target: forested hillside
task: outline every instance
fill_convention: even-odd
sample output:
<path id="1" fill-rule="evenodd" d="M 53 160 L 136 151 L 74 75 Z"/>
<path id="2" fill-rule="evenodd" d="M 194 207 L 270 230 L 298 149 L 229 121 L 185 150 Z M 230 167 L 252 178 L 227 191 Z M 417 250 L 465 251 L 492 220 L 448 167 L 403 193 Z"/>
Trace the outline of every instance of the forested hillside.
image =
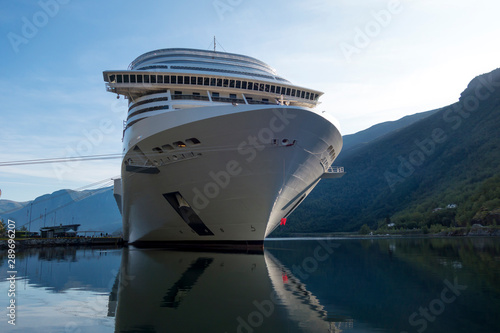
<path id="1" fill-rule="evenodd" d="M 493 224 L 500 223 L 500 68 L 492 72 L 476 77 L 462 93 L 457 103 L 440 109 L 429 116 L 402 128 L 368 141 L 355 149 L 351 147 L 341 152 L 335 164 L 344 166 L 347 173 L 343 178 L 334 180 L 322 180 L 309 196 L 290 217 L 285 227 L 278 228 L 273 236 L 296 232 L 325 232 L 358 230 L 362 224 L 367 224 L 373 229 L 395 222 L 395 228 L 428 228 L 433 225 L 464 226 L 474 223 Z"/>

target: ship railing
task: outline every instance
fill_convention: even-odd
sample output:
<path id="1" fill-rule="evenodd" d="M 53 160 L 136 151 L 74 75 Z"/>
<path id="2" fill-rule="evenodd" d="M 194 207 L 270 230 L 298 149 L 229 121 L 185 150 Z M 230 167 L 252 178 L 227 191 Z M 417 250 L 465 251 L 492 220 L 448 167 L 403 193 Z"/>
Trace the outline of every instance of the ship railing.
<path id="1" fill-rule="evenodd" d="M 248 100 L 247 98 L 248 104 L 274 104 L 276 103 L 272 103 L 268 101 L 264 101 L 252 100 Z"/>
<path id="2" fill-rule="evenodd" d="M 209 100 L 208 96 L 198 95 L 179 95 L 173 94 L 171 98 L 173 99 L 171 100 L 194 100 L 209 101 Z M 246 104 L 244 99 L 225 97 L 212 96 L 211 98 L 213 102 L 222 102 L 229 103 Z M 263 101 L 255 100 L 248 98 L 247 99 L 247 103 L 250 104 L 264 104 L 266 105 L 271 104 L 275 104 L 268 101 Z"/>
<path id="3" fill-rule="evenodd" d="M 170 97 L 172 97 L 172 100 L 194 100 L 209 101 L 209 100 L 208 96 L 196 95 L 176 95 L 174 94 Z"/>
<path id="4" fill-rule="evenodd" d="M 221 97 L 216 97 L 212 96 L 212 101 L 222 102 L 233 103 L 245 104 L 245 101 L 242 99 L 233 98 Z"/>
<path id="5" fill-rule="evenodd" d="M 344 167 L 334 166 L 330 166 L 327 170 L 328 173 L 344 173 Z"/>

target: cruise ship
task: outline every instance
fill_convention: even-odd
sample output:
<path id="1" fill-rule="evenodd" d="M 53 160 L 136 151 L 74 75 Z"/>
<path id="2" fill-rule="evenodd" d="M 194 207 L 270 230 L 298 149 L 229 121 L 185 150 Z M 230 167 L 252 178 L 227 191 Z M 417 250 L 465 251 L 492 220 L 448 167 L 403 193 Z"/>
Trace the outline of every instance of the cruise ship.
<path id="1" fill-rule="evenodd" d="M 344 174 L 343 168 L 331 166 L 342 147 L 342 138 L 337 120 L 328 113 L 316 109 L 322 92 L 292 84 L 264 62 L 248 56 L 208 50 L 169 48 L 148 52 L 135 59 L 126 70 L 110 70 L 102 72 L 107 91 L 128 99 L 128 116 L 124 122 L 121 178 L 114 181 L 114 195 L 122 215 L 124 239 L 132 244 L 148 246 L 158 243 L 216 246 L 262 246 L 264 239 L 276 228 L 286 224 L 287 218 L 323 178 L 337 178 Z"/>

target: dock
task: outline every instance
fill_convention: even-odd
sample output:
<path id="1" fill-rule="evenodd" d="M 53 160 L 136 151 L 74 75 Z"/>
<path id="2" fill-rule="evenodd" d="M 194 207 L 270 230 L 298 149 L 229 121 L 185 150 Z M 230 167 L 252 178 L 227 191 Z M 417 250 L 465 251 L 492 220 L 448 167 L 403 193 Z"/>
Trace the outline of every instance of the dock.
<path id="1" fill-rule="evenodd" d="M 72 246 L 113 246 L 120 247 L 124 245 L 124 240 L 120 237 L 62 237 L 60 238 L 16 238 L 16 249 L 31 248 L 41 247 Z M 8 242 L 6 238 L 5 240 L 0 240 L 0 249 L 7 249 Z"/>

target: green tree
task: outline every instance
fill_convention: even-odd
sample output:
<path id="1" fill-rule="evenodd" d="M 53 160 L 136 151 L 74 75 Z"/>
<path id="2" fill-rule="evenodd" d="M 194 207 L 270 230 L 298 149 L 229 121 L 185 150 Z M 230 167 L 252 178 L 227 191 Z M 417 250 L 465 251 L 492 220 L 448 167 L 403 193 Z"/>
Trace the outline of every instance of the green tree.
<path id="1" fill-rule="evenodd" d="M 367 224 L 363 224 L 360 229 L 359 232 L 359 234 L 364 235 L 366 235 L 370 233 L 371 231 L 368 225 Z"/>
<path id="2" fill-rule="evenodd" d="M 7 225 L 6 227 L 5 223 L 3 219 L 0 219 L 0 237 L 5 237 L 6 235 Z"/>

